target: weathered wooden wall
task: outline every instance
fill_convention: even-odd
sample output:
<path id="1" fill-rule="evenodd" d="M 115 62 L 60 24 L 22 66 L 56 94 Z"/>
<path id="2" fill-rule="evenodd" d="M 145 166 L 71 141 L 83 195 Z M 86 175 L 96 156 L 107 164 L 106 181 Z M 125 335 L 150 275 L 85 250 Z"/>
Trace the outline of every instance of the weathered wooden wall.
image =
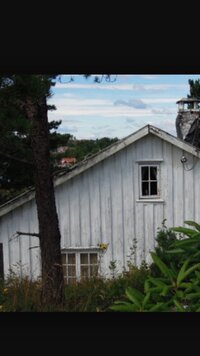
<path id="1" fill-rule="evenodd" d="M 155 136 L 150 134 L 118 152 L 110 157 L 62 184 L 56 187 L 56 200 L 62 238 L 62 248 L 75 247 L 85 247 L 96 246 L 100 243 L 109 243 L 108 249 L 104 255 L 102 262 L 102 270 L 104 274 L 109 274 L 109 261 L 117 260 L 117 269 L 122 270 L 123 266 L 127 266 L 131 247 L 137 238 L 137 253 L 133 260 L 139 265 L 143 259 L 149 262 L 149 251 L 154 248 L 157 228 L 161 226 L 163 219 L 167 219 L 167 227 L 183 225 L 184 220 L 193 219 L 200 222 L 200 164 L 199 159 L 187 154 L 177 147 Z M 17 230 L 31 232 L 37 232 L 38 226 L 35 202 L 33 200 L 0 218 L 0 242 L 3 242 L 4 258 L 4 269 L 7 274 L 9 268 L 21 261 L 19 268 L 21 274 L 26 273 L 33 277 L 40 273 L 39 264 L 40 257 L 37 237 L 22 236 L 8 241 Z M 138 163 L 145 160 L 160 160 L 161 191 L 159 200 L 139 201 L 139 186 Z M 180 160 L 183 153 L 188 157 L 187 172 Z"/>

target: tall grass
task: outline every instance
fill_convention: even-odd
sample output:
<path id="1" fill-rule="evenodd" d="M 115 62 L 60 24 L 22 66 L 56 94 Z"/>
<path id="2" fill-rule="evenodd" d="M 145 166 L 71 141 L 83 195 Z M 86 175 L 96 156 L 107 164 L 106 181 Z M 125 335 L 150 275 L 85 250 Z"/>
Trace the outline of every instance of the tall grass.
<path id="1" fill-rule="evenodd" d="M 109 307 L 116 299 L 123 297 L 126 287 L 131 286 L 142 291 L 145 279 L 150 272 L 146 265 L 139 268 L 131 266 L 129 272 L 123 273 L 119 276 L 111 279 L 95 278 L 80 281 L 75 284 L 65 286 L 65 300 L 63 306 L 42 305 L 41 300 L 41 281 L 31 281 L 27 278 L 20 278 L 13 274 L 5 281 L 1 281 L 0 286 L 0 312 L 44 312 L 49 311 L 78 312 L 104 312 L 109 311 Z"/>

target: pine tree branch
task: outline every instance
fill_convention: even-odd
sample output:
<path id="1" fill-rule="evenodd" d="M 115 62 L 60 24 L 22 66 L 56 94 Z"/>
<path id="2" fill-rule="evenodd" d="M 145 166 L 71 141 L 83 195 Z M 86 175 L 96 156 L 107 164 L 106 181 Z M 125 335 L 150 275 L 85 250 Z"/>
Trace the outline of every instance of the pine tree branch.
<path id="1" fill-rule="evenodd" d="M 33 164 L 30 162 L 26 160 L 13 156 L 9 154 L 3 153 L 5 152 L 0 151 L 0 156 L 2 156 L 9 159 L 17 161 L 28 164 L 32 166 Z"/>

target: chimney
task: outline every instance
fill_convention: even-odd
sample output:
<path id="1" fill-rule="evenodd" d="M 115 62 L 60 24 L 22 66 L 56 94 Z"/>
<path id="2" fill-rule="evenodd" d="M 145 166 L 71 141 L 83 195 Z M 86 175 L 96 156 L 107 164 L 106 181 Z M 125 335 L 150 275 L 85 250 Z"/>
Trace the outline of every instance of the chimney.
<path id="1" fill-rule="evenodd" d="M 177 137 L 197 147 L 200 147 L 200 106 L 199 108 L 200 99 L 194 98 L 183 98 L 178 101 L 177 100 L 178 108 L 178 113 L 176 119 L 176 127 Z"/>

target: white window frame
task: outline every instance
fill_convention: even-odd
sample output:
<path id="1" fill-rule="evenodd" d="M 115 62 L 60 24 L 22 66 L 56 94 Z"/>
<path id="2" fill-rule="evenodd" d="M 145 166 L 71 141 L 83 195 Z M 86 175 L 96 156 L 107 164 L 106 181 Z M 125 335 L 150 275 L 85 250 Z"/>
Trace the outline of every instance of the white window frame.
<path id="1" fill-rule="evenodd" d="M 154 199 L 156 200 L 160 199 L 160 164 L 156 162 L 143 162 L 139 164 L 139 199 L 142 200 L 146 199 L 146 200 L 150 199 Z M 156 167 L 157 169 L 157 180 L 151 180 L 149 176 L 147 181 L 150 186 L 150 182 L 157 182 L 157 194 L 155 195 L 142 195 L 142 182 L 144 182 L 144 180 L 142 180 L 142 167 Z M 149 171 L 150 173 L 150 168 Z"/>
<path id="2" fill-rule="evenodd" d="M 76 272 L 76 276 L 74 277 L 75 281 L 79 281 L 82 279 L 86 278 L 88 277 L 82 277 L 81 274 L 81 266 L 85 265 L 83 264 L 81 264 L 81 254 L 97 254 L 97 264 L 90 264 L 90 260 L 88 264 L 88 265 L 86 263 L 86 266 L 96 266 L 98 267 L 98 271 L 97 276 L 100 275 L 100 271 L 101 267 L 100 260 L 101 254 L 99 250 L 97 249 L 63 249 L 61 252 L 61 254 L 69 255 L 70 254 L 75 254 L 75 260 Z M 69 279 L 70 279 L 70 275 L 69 277 L 67 273 L 65 278 L 64 276 L 64 280 L 65 280 L 67 284 Z M 88 278 L 90 278 L 91 277 L 89 274 Z M 90 272 L 90 267 L 89 270 Z"/>

